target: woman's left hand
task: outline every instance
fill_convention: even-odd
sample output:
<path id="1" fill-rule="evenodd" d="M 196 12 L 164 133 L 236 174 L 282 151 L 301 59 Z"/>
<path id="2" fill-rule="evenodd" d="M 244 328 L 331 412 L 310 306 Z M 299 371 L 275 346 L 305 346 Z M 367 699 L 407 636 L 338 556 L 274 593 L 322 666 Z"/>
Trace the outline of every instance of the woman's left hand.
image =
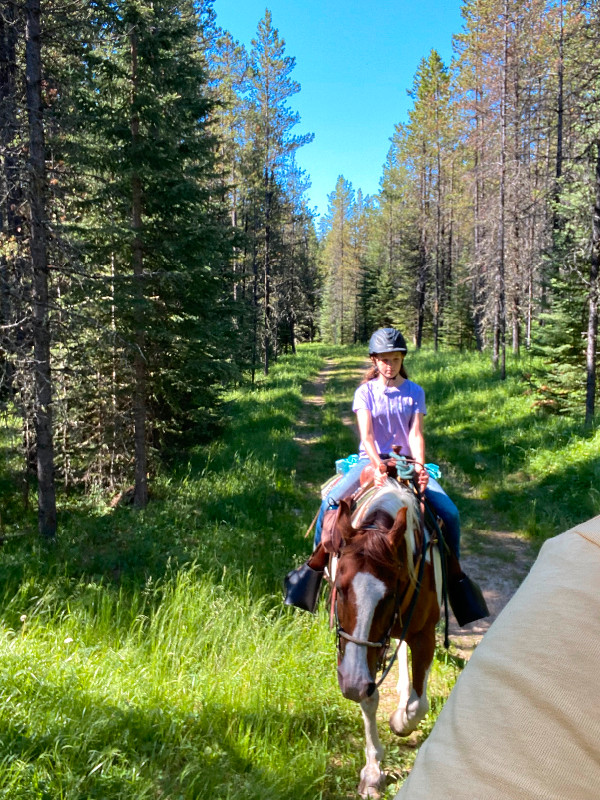
<path id="1" fill-rule="evenodd" d="M 429 480 L 429 475 L 427 471 L 424 467 L 421 467 L 419 471 L 417 476 L 419 488 L 422 494 L 424 493 L 427 487 Z"/>

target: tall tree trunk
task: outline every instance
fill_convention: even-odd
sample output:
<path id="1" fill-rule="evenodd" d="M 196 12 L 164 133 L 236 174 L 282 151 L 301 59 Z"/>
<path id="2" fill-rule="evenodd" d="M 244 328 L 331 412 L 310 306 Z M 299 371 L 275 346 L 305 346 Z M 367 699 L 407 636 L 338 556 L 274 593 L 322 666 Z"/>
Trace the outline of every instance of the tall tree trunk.
<path id="1" fill-rule="evenodd" d="M 559 7 L 559 33 L 558 52 L 557 75 L 557 107 L 555 171 L 554 199 L 553 220 L 553 230 L 556 231 L 561 228 L 562 224 L 556 205 L 559 199 L 560 185 L 560 179 L 562 175 L 563 157 L 563 130 L 564 106 L 564 13 L 562 0 L 560 0 Z"/>
<path id="2" fill-rule="evenodd" d="M 16 241 L 18 251 L 23 252 L 23 223 L 20 210 L 23 206 L 23 190 L 16 152 L 17 108 L 16 44 L 17 40 L 17 16 L 14 2 L 2 3 L 0 17 L 0 232 Z M 23 318 L 22 309 L 14 308 L 18 302 L 14 290 L 17 280 L 11 276 L 11 265 L 19 275 L 23 272 L 22 255 L 8 256 L 0 252 L 0 324 L 10 325 L 11 320 Z M 1 349 L 8 353 L 14 350 L 19 333 L 10 328 L 10 333 L 2 336 Z M 12 388 L 14 364 L 3 359 L 1 383 Z"/>
<path id="3" fill-rule="evenodd" d="M 263 314 L 264 336 L 263 371 L 265 376 L 268 375 L 269 369 L 271 328 L 271 254 L 270 250 L 271 246 L 271 203 L 272 195 L 270 183 L 270 171 L 267 165 L 265 168 L 264 187 L 265 215 L 264 254 L 264 272 L 263 276 L 264 282 L 263 290 L 264 294 L 264 305 Z"/>
<path id="4" fill-rule="evenodd" d="M 517 55 L 515 62 L 513 77 L 513 151 L 511 155 L 511 160 L 514 166 L 512 176 L 513 189 L 510 210 L 511 232 L 512 232 L 509 264 L 510 270 L 510 299 L 505 304 L 510 303 L 510 319 L 512 330 L 512 351 L 515 356 L 520 355 L 521 323 L 521 304 L 522 278 L 524 258 L 524 244 L 522 237 L 521 215 L 526 204 L 521 198 L 520 189 L 524 182 L 523 177 L 524 165 L 528 156 L 529 147 L 523 148 L 521 141 L 522 137 L 527 142 L 527 132 L 524 132 L 521 121 L 518 117 L 519 111 L 524 105 L 522 99 L 520 82 L 519 59 Z M 526 184 L 529 185 L 529 174 L 526 173 Z M 519 29 L 514 36 L 518 41 Z"/>
<path id="5" fill-rule="evenodd" d="M 346 216 L 344 211 L 341 217 L 341 240 L 340 263 L 340 268 L 339 272 L 340 280 L 340 291 L 339 295 L 340 299 L 340 337 L 339 341 L 341 345 L 345 343 L 344 334 L 344 313 L 345 289 L 344 280 L 346 268 L 345 259 L 346 261 L 345 246 L 345 222 Z"/>
<path id="6" fill-rule="evenodd" d="M 434 302 L 433 317 L 434 349 L 437 353 L 439 347 L 440 321 L 442 297 L 442 291 L 441 287 L 442 277 L 442 222 L 441 218 L 442 208 L 441 209 L 442 201 L 441 190 L 442 178 L 441 157 L 438 137 L 437 148 L 437 175 L 436 198 L 436 240 L 435 273 Z"/>
<path id="7" fill-rule="evenodd" d="M 290 308 L 285 310 L 288 321 L 291 351 L 295 355 L 297 351 L 296 348 L 296 327 L 295 329 L 296 313 L 293 300 L 296 279 L 295 272 L 295 265 L 297 241 L 296 236 L 296 221 L 292 218 L 291 233 L 290 262 Z"/>
<path id="8" fill-rule="evenodd" d="M 563 0 L 559 0 L 558 11 L 559 16 L 558 49 L 556 64 L 557 75 L 556 98 L 556 141 L 554 159 L 554 177 L 552 189 L 552 201 L 550 205 L 551 229 L 555 244 L 564 224 L 563 216 L 559 210 L 560 190 L 560 180 L 563 171 L 564 127 L 564 11 Z M 552 302 L 549 298 L 551 279 L 556 276 L 558 270 L 554 259 L 548 259 L 542 270 L 541 282 L 540 307 L 542 311 L 546 311 Z M 548 152 L 548 170 L 550 170 L 551 157 Z M 543 327 L 545 323 L 543 318 L 540 323 Z M 548 145 L 550 145 L 550 137 L 548 137 Z"/>
<path id="9" fill-rule="evenodd" d="M 415 337 L 415 346 L 420 349 L 422 342 L 425 318 L 425 311 L 427 280 L 427 264 L 428 254 L 427 231 L 427 197 L 428 185 L 426 172 L 421 168 L 420 177 L 420 205 L 419 260 L 417 271 L 416 293 L 417 313 Z M 424 142 L 422 148 L 424 158 L 426 151 L 426 147 Z"/>
<path id="10" fill-rule="evenodd" d="M 27 106 L 29 127 L 28 192 L 30 215 L 30 247 L 32 266 L 34 373 L 35 387 L 35 423 L 37 446 L 38 510 L 38 528 L 41 535 L 48 538 L 55 536 L 57 523 L 54 476 L 54 455 L 52 425 L 52 382 L 50 366 L 50 347 L 47 245 L 45 223 L 45 151 L 41 89 L 41 55 L 40 0 L 26 0 L 26 54 Z"/>
<path id="11" fill-rule="evenodd" d="M 600 258 L 600 137 L 596 143 L 595 199 L 592 226 L 592 249 L 590 267 L 587 344 L 586 357 L 586 398 L 585 425 L 591 426 L 595 413 L 597 336 L 598 324 L 598 299 L 599 283 L 598 279 Z"/>
<path id="12" fill-rule="evenodd" d="M 506 378 L 506 305 L 505 272 L 506 246 L 505 242 L 506 206 L 507 115 L 508 71 L 508 4 L 505 0 L 504 7 L 504 43 L 503 66 L 503 80 L 501 100 L 501 143 L 500 166 L 499 203 L 499 213 L 498 278 L 496 315 L 497 319 L 494 352 L 494 365 L 497 369 L 499 363 L 501 380 Z"/>
<path id="13" fill-rule="evenodd" d="M 474 256 L 475 268 L 472 286 L 472 291 L 474 312 L 474 330 L 477 349 L 481 352 L 484 346 L 484 337 L 483 333 L 484 327 L 483 299 L 485 282 L 484 265 L 485 261 L 482 257 L 481 234 L 481 215 L 483 191 L 483 185 L 481 165 L 483 161 L 483 116 L 480 112 L 479 107 L 481 99 L 481 90 L 476 86 L 475 104 L 476 108 L 475 126 L 476 130 L 475 152 L 473 197 L 474 215 L 473 227 L 474 243 Z"/>
<path id="14" fill-rule="evenodd" d="M 135 333 L 133 409 L 134 423 L 135 485 L 134 490 L 134 505 L 139 508 L 144 508 L 148 501 L 147 468 L 147 438 L 146 434 L 147 422 L 147 384 L 145 349 L 145 334 L 142 311 L 144 300 L 143 272 L 143 248 L 141 239 L 142 219 L 142 187 L 140 175 L 134 170 L 132 177 L 132 230 L 133 234 L 132 253 L 132 264 L 136 299 L 139 306 L 137 329 Z M 132 102 L 131 131 L 133 148 L 139 147 L 139 118 L 135 108 L 137 97 L 138 75 L 138 58 L 137 35 L 134 30 L 131 34 Z"/>
<path id="15" fill-rule="evenodd" d="M 426 288 L 426 274 L 427 270 L 426 259 L 426 248 L 424 242 L 421 242 L 419 249 L 419 262 L 416 287 L 417 313 L 415 337 L 415 346 L 420 349 L 422 342 L 425 314 Z"/>
<path id="16" fill-rule="evenodd" d="M 259 281 L 259 269 L 257 249 L 257 230 L 256 209 L 253 205 L 253 224 L 252 247 L 252 318 L 253 322 L 252 341 L 251 376 L 251 382 L 254 386 L 258 365 L 259 331 L 258 329 L 259 319 L 259 299 L 258 295 Z"/>

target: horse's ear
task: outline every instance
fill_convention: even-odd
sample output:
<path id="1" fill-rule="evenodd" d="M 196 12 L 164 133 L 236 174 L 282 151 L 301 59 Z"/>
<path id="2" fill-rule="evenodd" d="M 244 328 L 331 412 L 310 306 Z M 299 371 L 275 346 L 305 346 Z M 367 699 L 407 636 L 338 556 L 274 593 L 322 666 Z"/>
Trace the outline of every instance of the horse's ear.
<path id="1" fill-rule="evenodd" d="M 399 547 L 400 544 L 404 536 L 406 529 L 407 507 L 402 507 L 398 511 L 392 527 L 389 532 L 388 536 L 394 547 Z"/>
<path id="2" fill-rule="evenodd" d="M 347 542 L 354 536 L 356 532 L 351 523 L 351 513 L 350 504 L 346 499 L 340 500 L 336 518 L 336 531 L 342 542 Z"/>

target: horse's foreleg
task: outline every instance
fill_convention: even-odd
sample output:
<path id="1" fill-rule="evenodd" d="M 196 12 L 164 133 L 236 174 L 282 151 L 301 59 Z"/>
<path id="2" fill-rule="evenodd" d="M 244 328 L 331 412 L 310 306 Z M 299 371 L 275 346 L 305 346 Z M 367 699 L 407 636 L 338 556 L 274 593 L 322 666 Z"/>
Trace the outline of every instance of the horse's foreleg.
<path id="1" fill-rule="evenodd" d="M 407 736 L 418 727 L 419 723 L 424 719 L 429 709 L 429 702 L 427 696 L 427 684 L 428 676 L 433 657 L 435 645 L 435 631 L 433 627 L 430 634 L 423 633 L 411 643 L 412 667 L 413 680 L 411 685 L 408 671 L 406 643 L 402 644 L 399 654 L 399 677 L 398 686 L 399 704 L 396 710 L 390 717 L 390 726 L 393 732 L 400 736 Z"/>
<path id="2" fill-rule="evenodd" d="M 365 749 L 366 757 L 366 763 L 361 771 L 358 791 L 361 797 L 368 798 L 378 798 L 385 781 L 385 774 L 381 768 L 380 763 L 384 754 L 384 750 L 379 739 L 376 720 L 376 715 L 379 699 L 378 690 L 360 703 L 365 727 L 366 745 Z"/>
<path id="3" fill-rule="evenodd" d="M 398 669 L 398 675 L 397 692 L 399 699 L 399 706 L 405 707 L 408 702 L 411 690 L 410 674 L 408 668 L 408 660 L 407 645 L 405 641 L 402 641 L 399 648 L 397 657 Z"/>

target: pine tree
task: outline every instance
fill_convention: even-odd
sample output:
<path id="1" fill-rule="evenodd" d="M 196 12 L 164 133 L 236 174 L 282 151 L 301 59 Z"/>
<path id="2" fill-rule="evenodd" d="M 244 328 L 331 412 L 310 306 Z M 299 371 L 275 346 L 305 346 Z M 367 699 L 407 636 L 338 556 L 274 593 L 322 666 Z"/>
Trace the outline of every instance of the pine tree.
<path id="1" fill-rule="evenodd" d="M 318 275 L 316 234 L 312 216 L 307 207 L 304 197 L 307 187 L 307 178 L 293 161 L 287 171 L 284 194 L 285 204 L 283 219 L 283 246 L 279 279 L 276 286 L 278 332 L 277 341 L 286 351 L 288 347 L 295 353 L 297 340 L 312 340 L 315 336 L 318 302 Z"/>
<path id="2" fill-rule="evenodd" d="M 77 213 L 78 225 L 65 225 L 64 234 L 76 242 L 81 278 L 62 303 L 65 316 L 88 320 L 85 350 L 74 356 L 75 341 L 65 336 L 62 349 L 76 375 L 68 388 L 70 415 L 80 423 L 68 433 L 79 440 L 80 474 L 123 480 L 131 451 L 135 451 L 136 504 L 143 506 L 147 499 L 146 475 L 150 467 L 149 445 L 161 447 L 199 423 L 206 429 L 214 415 L 218 382 L 227 376 L 233 346 L 229 312 L 222 284 L 230 253 L 230 240 L 223 224 L 222 195 L 213 172 L 215 141 L 206 128 L 212 101 L 208 99 L 206 63 L 197 41 L 202 40 L 202 24 L 191 2 L 164 4 L 130 1 L 97 6 L 87 38 L 82 41 L 82 76 L 62 109 L 62 124 L 67 133 L 58 144 L 69 164 L 77 164 L 70 188 L 71 220 Z"/>
<path id="3" fill-rule="evenodd" d="M 260 21 L 250 54 L 226 32 L 218 36 L 209 55 L 215 104 L 213 129 L 219 138 L 218 161 L 227 189 L 226 199 L 232 224 L 236 230 L 232 293 L 236 311 L 235 324 L 240 336 L 239 354 L 253 381 L 260 364 L 266 373 L 281 349 L 294 349 L 297 336 L 314 336 L 317 298 L 314 280 L 316 269 L 316 247 L 314 226 L 304 198 L 309 179 L 296 167 L 295 154 L 298 147 L 311 140 L 312 136 L 294 136 L 293 131 L 300 118 L 286 103 L 300 88 L 291 76 L 296 61 L 285 54 L 285 45 L 267 12 L 264 19 Z"/>
<path id="4" fill-rule="evenodd" d="M 249 154 L 247 147 L 249 105 L 248 98 L 250 75 L 250 67 L 248 55 L 244 47 L 234 40 L 229 33 L 220 31 L 208 50 L 210 88 L 213 105 L 211 112 L 211 130 L 217 140 L 216 161 L 217 174 L 224 189 L 225 210 L 235 235 L 231 268 L 231 295 L 234 306 L 234 326 L 239 335 L 238 350 L 238 362 L 241 368 L 251 366 L 252 358 L 251 349 L 246 343 L 252 339 L 252 326 L 253 312 L 249 289 L 248 256 L 249 236 L 244 231 L 248 221 L 247 208 L 250 193 L 246 178 L 250 171 L 246 159 Z"/>
<path id="5" fill-rule="evenodd" d="M 264 373 L 268 373 L 272 351 L 277 345 L 278 320 L 274 313 L 276 300 L 273 296 L 273 284 L 278 266 L 281 262 L 280 249 L 283 245 L 281 236 L 284 217 L 285 199 L 284 189 L 287 172 L 293 168 L 293 157 L 297 148 L 311 141 L 313 135 L 293 135 L 292 130 L 300 122 L 299 114 L 291 110 L 287 104 L 289 99 L 300 90 L 299 84 L 291 78 L 296 59 L 285 55 L 285 44 L 272 24 L 271 12 L 267 10 L 264 17 L 259 23 L 250 54 L 251 76 L 249 88 L 249 122 L 251 131 L 250 142 L 254 155 L 251 203 L 252 266 L 254 289 L 253 294 L 255 306 L 255 335 L 258 345 L 259 329 Z M 260 302 L 261 320 L 258 316 Z"/>
<path id="6" fill-rule="evenodd" d="M 351 183 L 339 175 L 335 189 L 329 196 L 329 204 L 328 213 L 325 219 L 325 233 L 322 246 L 322 255 L 324 291 L 321 319 L 321 331 L 324 338 L 336 344 L 348 343 L 352 341 L 351 333 L 352 321 L 355 316 L 356 290 L 355 275 L 356 269 L 355 256 L 352 246 L 352 219 L 355 202 L 355 196 Z"/>
<path id="7" fill-rule="evenodd" d="M 23 87 L 25 83 L 17 62 L 23 63 L 24 20 L 16 4 L 7 2 L 1 6 L 0 21 L 0 354 L 0 382 L 3 400 L 17 395 L 18 387 L 15 379 L 17 355 L 25 338 L 23 277 L 25 273 L 26 234 L 23 214 L 24 202 L 24 190 L 26 170 L 23 155 L 26 151 L 26 135 L 18 109 L 25 107 Z"/>
<path id="8" fill-rule="evenodd" d="M 583 403 L 585 390 L 584 381 L 585 347 L 582 335 L 582 330 L 585 320 L 585 307 L 580 278 L 575 271 L 571 271 L 552 280 L 551 288 L 554 299 L 551 311 L 540 312 L 540 320 L 543 324 L 537 328 L 532 344 L 532 353 L 542 359 L 543 369 L 538 371 L 532 378 L 534 393 L 533 407 L 551 413 L 571 413 L 577 411 Z"/>
<path id="9" fill-rule="evenodd" d="M 597 57 L 598 33 L 598 10 L 593 6 L 580 9 L 578 13 L 563 7 L 562 2 L 557 10 L 556 30 L 560 57 L 559 96 L 562 88 L 568 85 L 569 103 L 562 111 L 556 126 L 561 138 L 557 145 L 555 179 L 553 190 L 552 220 L 553 249 L 545 275 L 553 276 L 544 285 L 544 305 L 547 310 L 543 317 L 545 337 L 561 337 L 560 326 L 565 324 L 560 314 L 575 316 L 578 333 L 572 333 L 578 349 L 585 343 L 583 358 L 579 349 L 579 379 L 572 373 L 576 358 L 570 351 L 560 351 L 546 383 L 552 391 L 564 375 L 572 375 L 573 394 L 558 408 L 572 410 L 576 398 L 585 410 L 585 423 L 591 426 L 595 413 L 597 357 L 598 300 L 599 284 L 598 274 L 600 231 L 600 118 L 597 110 L 598 98 L 596 88 L 599 65 Z M 576 318 L 582 302 L 585 308 L 585 318 Z M 579 390 L 582 380 L 585 386 L 583 396 Z"/>
<path id="10" fill-rule="evenodd" d="M 54 476 L 54 453 L 52 415 L 52 386 L 49 313 L 49 273 L 46 222 L 47 213 L 46 194 L 46 154 L 42 99 L 42 64 L 40 4 L 39 0 L 27 0 L 25 7 L 26 15 L 26 66 L 28 135 L 27 196 L 29 215 L 29 255 L 31 260 L 32 282 L 31 288 L 34 395 L 34 415 L 36 439 L 37 480 L 38 498 L 38 526 L 40 534 L 47 538 L 55 537 L 57 524 Z"/>
<path id="11" fill-rule="evenodd" d="M 364 284 L 366 290 L 365 309 L 368 331 L 383 326 L 395 326 L 405 331 L 415 331 L 417 315 L 416 280 L 419 263 L 418 197 L 416 184 L 412 179 L 410 159 L 406 158 L 405 142 L 407 133 L 405 127 L 397 124 L 384 169 L 381 191 L 378 200 L 378 208 L 371 212 L 370 229 L 372 242 L 367 258 L 367 266 Z"/>

